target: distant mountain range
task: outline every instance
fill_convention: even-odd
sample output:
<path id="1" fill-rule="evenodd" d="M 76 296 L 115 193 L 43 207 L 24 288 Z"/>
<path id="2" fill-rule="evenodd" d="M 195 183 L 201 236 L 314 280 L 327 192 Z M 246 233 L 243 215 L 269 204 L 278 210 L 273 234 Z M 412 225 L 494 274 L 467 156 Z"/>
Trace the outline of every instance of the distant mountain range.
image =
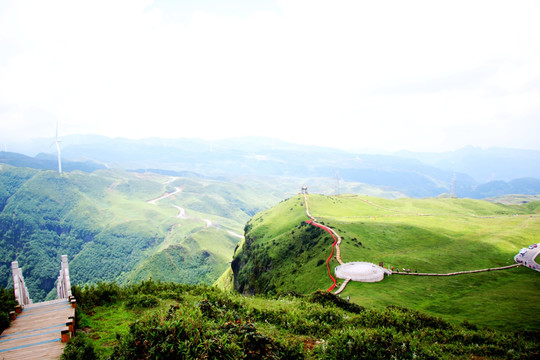
<path id="1" fill-rule="evenodd" d="M 483 149 L 476 147 L 469 146 L 459 150 L 440 153 L 417 153 L 404 151 L 396 153 L 396 155 L 418 160 L 426 164 L 448 171 L 454 171 L 468 174 L 481 183 L 500 180 L 505 181 L 509 181 L 519 178 L 540 178 L 540 151 L 502 148 L 493 148 Z"/>
<path id="2" fill-rule="evenodd" d="M 359 154 L 331 148 L 293 144 L 278 140 L 252 137 L 211 141 L 196 139 L 166 139 L 152 138 L 136 140 L 89 135 L 73 136 L 62 138 L 62 153 L 65 159 L 64 168 L 91 171 L 99 166 L 186 176 L 198 176 L 219 179 L 233 179 L 253 177 L 285 177 L 318 182 L 324 179 L 334 182 L 328 192 L 356 191 L 351 184 L 364 184 L 376 187 L 392 196 L 433 197 L 442 195 L 475 198 L 481 198 L 515 194 L 540 194 L 540 151 L 507 149 L 485 149 L 469 147 L 454 152 L 428 153 L 401 152 L 383 155 Z M 12 159 L 7 163 L 17 166 L 54 169 L 56 165 L 53 155 L 48 158 L 39 154 L 33 161 L 24 158 Z M 67 159 L 79 161 L 68 163 Z M 44 167 L 42 160 L 50 167 Z"/>
<path id="3" fill-rule="evenodd" d="M 2 151 L 0 154 L 0 163 L 2 163 L 18 167 L 24 167 L 42 170 L 58 170 L 58 164 L 57 157 L 50 154 L 45 154 L 41 153 L 34 157 L 30 157 L 22 154 Z M 73 171 L 77 170 L 81 171 L 90 172 L 101 169 L 105 169 L 105 166 L 91 161 L 73 161 L 64 159 L 62 162 L 62 167 L 63 171 Z"/>

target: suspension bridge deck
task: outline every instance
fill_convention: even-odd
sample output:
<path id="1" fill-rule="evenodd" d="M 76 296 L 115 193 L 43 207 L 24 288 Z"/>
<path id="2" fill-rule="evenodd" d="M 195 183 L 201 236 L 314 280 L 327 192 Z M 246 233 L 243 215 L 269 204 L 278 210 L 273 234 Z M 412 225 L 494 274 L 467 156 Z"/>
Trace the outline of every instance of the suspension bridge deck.
<path id="1" fill-rule="evenodd" d="M 59 359 L 64 349 L 65 343 L 61 341 L 61 331 L 67 329 L 66 323 L 73 319 L 75 315 L 75 310 L 67 299 L 61 299 L 45 302 L 25 305 L 23 310 L 11 324 L 0 336 L 0 359 Z"/>

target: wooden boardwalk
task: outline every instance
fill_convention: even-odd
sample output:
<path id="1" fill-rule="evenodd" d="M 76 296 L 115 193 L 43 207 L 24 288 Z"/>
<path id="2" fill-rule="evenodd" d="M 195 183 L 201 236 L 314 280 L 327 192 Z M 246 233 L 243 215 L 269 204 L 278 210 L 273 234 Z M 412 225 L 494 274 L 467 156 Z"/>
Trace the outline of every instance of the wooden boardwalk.
<path id="1" fill-rule="evenodd" d="M 64 349 L 65 343 L 61 341 L 61 331 L 67 329 L 66 325 L 75 315 L 75 310 L 67 299 L 62 299 L 45 302 L 26 305 L 23 310 L 11 324 L 0 336 L 0 359 L 4 360 L 15 359 L 59 359 Z"/>
<path id="2" fill-rule="evenodd" d="M 507 266 L 493 268 L 489 268 L 476 270 L 472 270 L 456 272 L 448 273 L 414 273 L 403 271 L 402 272 L 396 271 L 392 271 L 392 274 L 396 275 L 400 275 L 423 276 L 451 276 L 476 273 L 493 271 L 510 269 L 516 267 L 523 266 L 520 264 L 515 264 Z"/>

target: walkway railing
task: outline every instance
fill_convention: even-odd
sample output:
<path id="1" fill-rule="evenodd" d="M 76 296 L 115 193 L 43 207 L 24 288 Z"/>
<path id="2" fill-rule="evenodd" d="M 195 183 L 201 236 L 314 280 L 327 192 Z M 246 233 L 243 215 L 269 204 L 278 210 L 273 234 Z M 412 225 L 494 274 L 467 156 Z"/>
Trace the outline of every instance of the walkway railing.
<path id="1" fill-rule="evenodd" d="M 25 283 L 21 268 L 19 268 L 17 260 L 11 263 L 15 298 L 19 305 L 23 306 L 32 303 L 32 301 L 29 296 L 28 290 Z"/>
<path id="2" fill-rule="evenodd" d="M 488 268 L 476 270 L 461 271 L 457 272 L 447 273 L 419 273 L 415 272 L 413 273 L 405 271 L 400 272 L 398 271 L 392 271 L 392 274 L 399 275 L 425 276 L 451 276 L 476 273 L 493 271 L 510 269 L 516 267 L 523 266 L 520 264 L 515 264 L 507 266 L 492 268 Z"/>
<path id="3" fill-rule="evenodd" d="M 61 270 L 60 268 L 57 284 L 57 299 L 66 299 L 71 297 L 71 288 L 69 270 L 67 255 L 62 255 Z"/>
<path id="4" fill-rule="evenodd" d="M 58 360 L 61 356 L 66 342 L 75 335 L 75 316 L 76 300 L 71 295 L 69 271 L 67 255 L 62 255 L 61 270 L 58 278 L 57 291 L 58 299 L 37 303 L 32 303 L 20 269 L 17 261 L 12 262 L 12 269 L 15 295 L 18 305 L 10 313 L 11 325 L 0 334 L 0 359 L 51 359 Z"/>
<path id="5" fill-rule="evenodd" d="M 33 304 L 23 277 L 22 271 L 18 264 L 18 260 L 11 263 L 15 297 L 15 298 L 19 305 L 24 306 L 24 305 Z M 57 281 L 57 299 L 68 299 L 72 296 L 68 260 L 67 255 L 62 255 L 61 267 Z"/>

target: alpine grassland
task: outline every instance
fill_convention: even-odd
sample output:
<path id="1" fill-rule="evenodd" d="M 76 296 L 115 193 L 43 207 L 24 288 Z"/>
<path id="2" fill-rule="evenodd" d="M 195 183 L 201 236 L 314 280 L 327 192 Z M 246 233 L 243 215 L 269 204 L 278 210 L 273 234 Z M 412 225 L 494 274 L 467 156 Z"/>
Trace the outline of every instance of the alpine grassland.
<path id="1" fill-rule="evenodd" d="M 510 206 L 478 200 L 443 198 L 409 199 L 405 198 L 392 200 L 354 195 L 327 196 L 308 195 L 309 212 L 321 223 L 331 227 L 342 237 L 341 256 L 343 262 L 364 261 L 382 265 L 401 273 L 388 276 L 381 282 L 371 283 L 350 282 L 339 296 L 370 309 L 382 310 L 390 306 L 399 306 L 442 318 L 454 324 L 468 322 L 476 326 L 509 331 L 520 329 L 539 330 L 538 322 L 530 315 L 540 311 L 540 274 L 526 267 L 521 267 L 505 270 L 443 277 L 402 275 L 406 271 L 424 273 L 448 273 L 506 266 L 514 263 L 513 257 L 523 248 L 537 242 L 540 231 L 540 219 L 537 202 Z M 237 251 L 232 264 L 235 290 L 245 294 L 273 295 L 287 290 L 305 294 L 327 289 L 332 285 L 326 266 L 333 240 L 327 233 L 306 223 L 304 196 L 298 195 L 284 201 L 275 207 L 254 216 L 246 226 L 245 242 Z M 339 264 L 333 257 L 330 262 L 331 272 Z"/>
<path id="2" fill-rule="evenodd" d="M 540 347 L 537 341 L 538 332 L 526 331 L 502 331 L 479 328 L 471 323 L 454 324 L 443 319 L 395 305 L 380 309 L 370 309 L 324 291 L 317 291 L 304 295 L 294 291 L 279 293 L 274 296 L 245 296 L 208 286 L 158 282 L 151 280 L 125 286 L 107 283 L 72 288 L 78 303 L 77 313 L 78 323 L 77 335 L 65 347 L 63 359 L 345 359 L 468 359 L 472 358 L 495 359 L 534 359 L 540 355 Z"/>

